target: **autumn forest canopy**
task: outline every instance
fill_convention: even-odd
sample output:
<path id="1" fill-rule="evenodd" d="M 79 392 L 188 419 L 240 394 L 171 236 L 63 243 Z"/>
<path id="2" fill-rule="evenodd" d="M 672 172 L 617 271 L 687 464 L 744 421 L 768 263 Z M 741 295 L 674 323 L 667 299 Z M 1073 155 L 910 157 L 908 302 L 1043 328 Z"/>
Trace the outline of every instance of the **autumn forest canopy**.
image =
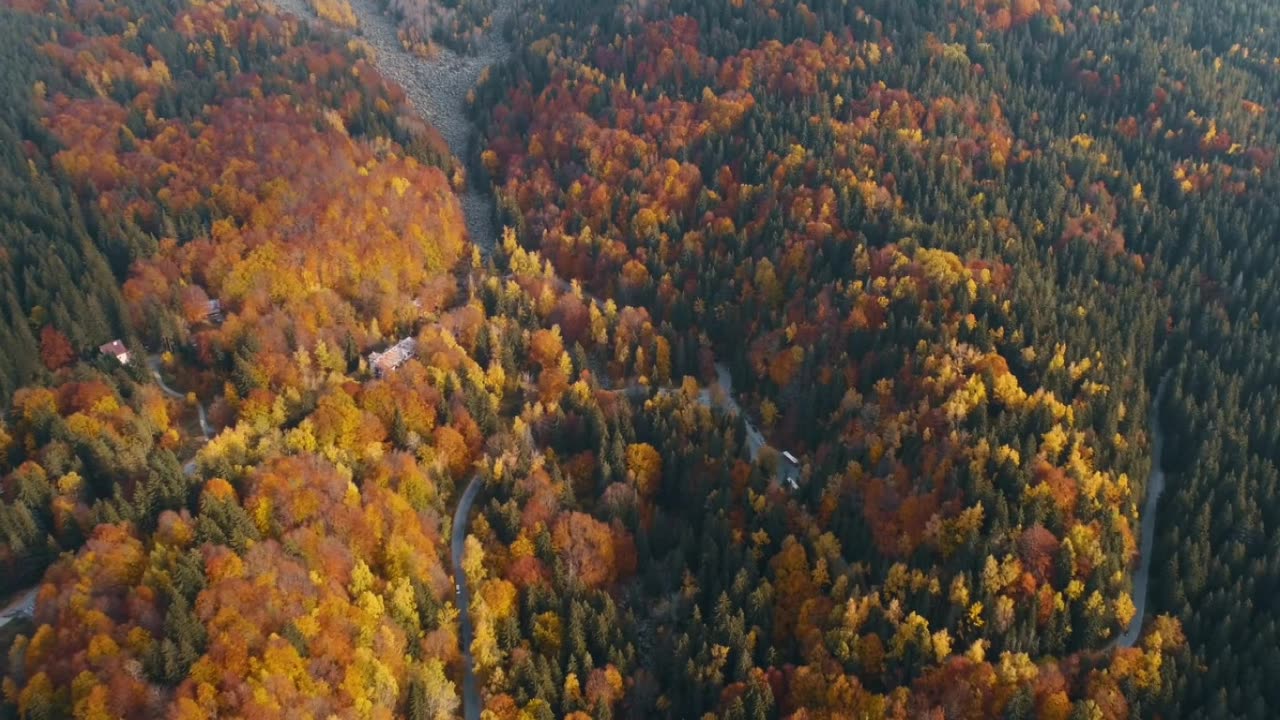
<path id="1" fill-rule="evenodd" d="M 7 718 L 721 718 L 725 720 L 883 718 L 1276 718 L 1280 709 L 1280 354 L 1280 123 L 1280 5 L 1234 0 L 1147 4 L 1130 0 L 648 0 L 0 0 L 0 427 L 0 678 L 0 717 Z M 451 66 L 491 62 L 461 108 L 422 107 L 409 83 L 438 83 Z M 475 128 L 467 147 L 450 147 L 446 123 Z"/>

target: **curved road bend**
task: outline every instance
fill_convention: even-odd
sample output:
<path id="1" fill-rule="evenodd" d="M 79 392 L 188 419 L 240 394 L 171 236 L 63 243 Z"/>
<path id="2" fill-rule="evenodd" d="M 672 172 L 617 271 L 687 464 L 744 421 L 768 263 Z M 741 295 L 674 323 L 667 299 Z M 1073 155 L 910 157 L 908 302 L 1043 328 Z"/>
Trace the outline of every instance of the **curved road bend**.
<path id="1" fill-rule="evenodd" d="M 159 358 L 151 355 L 148 359 L 148 366 L 153 376 L 164 393 L 174 399 L 185 403 L 187 396 L 169 386 L 163 378 L 161 372 L 161 364 Z M 202 404 L 196 403 L 200 428 L 206 441 L 211 440 L 213 435 L 207 420 L 206 412 Z"/>
<path id="2" fill-rule="evenodd" d="M 725 409 L 740 416 L 745 424 L 746 434 L 746 447 L 751 461 L 757 460 L 761 450 L 769 444 L 765 436 L 753 422 L 750 416 L 744 412 L 734 396 L 732 376 L 728 368 L 722 363 L 715 363 L 716 379 L 715 385 L 719 387 L 723 395 Z M 795 466 L 779 454 L 777 467 L 778 481 L 785 487 L 796 488 L 793 479 L 798 476 L 800 468 Z M 642 398 L 655 388 L 632 381 L 627 386 L 602 389 L 624 392 L 633 399 Z M 711 387 L 705 387 L 700 390 L 698 397 L 699 404 L 709 408 L 715 404 Z M 679 386 L 656 388 L 656 396 L 680 391 Z M 589 296 L 594 302 L 599 303 L 594 297 Z"/>
<path id="3" fill-rule="evenodd" d="M 170 397 L 185 403 L 186 395 L 170 387 L 162 377 L 160 359 L 154 355 L 148 357 L 148 367 L 163 392 Z M 197 401 L 196 405 L 200 427 L 206 442 L 212 439 L 213 434 L 207 420 L 207 416 L 204 406 Z M 183 473 L 189 477 L 194 476 L 196 469 L 195 454 L 182 465 Z"/>

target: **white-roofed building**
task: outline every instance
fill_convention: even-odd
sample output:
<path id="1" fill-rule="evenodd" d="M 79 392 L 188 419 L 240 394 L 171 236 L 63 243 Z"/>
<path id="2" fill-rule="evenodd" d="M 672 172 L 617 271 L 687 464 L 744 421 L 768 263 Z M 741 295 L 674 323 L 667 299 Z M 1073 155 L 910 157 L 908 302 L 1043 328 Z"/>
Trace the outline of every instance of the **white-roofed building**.
<path id="1" fill-rule="evenodd" d="M 417 342 L 415 338 L 409 337 L 403 339 L 383 352 L 373 352 L 368 357 L 369 366 L 376 377 L 380 378 L 397 369 L 410 359 L 415 356 Z"/>

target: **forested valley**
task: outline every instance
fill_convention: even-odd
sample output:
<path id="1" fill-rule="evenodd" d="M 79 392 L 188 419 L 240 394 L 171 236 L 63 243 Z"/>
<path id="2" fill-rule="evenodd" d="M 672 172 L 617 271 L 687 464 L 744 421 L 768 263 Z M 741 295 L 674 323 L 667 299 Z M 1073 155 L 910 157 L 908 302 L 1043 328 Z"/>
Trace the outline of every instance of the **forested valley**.
<path id="1" fill-rule="evenodd" d="M 265 0 L 0 0 L 0 402 L 0 590 L 15 597 L 0 619 L 3 718 L 878 718 L 1271 718 L 1280 713 L 1280 608 L 1280 376 L 1278 287 L 1280 6 L 1246 3 L 1031 0 L 647 0 L 312 0 L 283 8 Z M 511 46 L 468 95 L 471 148 L 452 147 L 384 69 L 420 61 L 409 82 L 432 82 L 441 59 L 475 52 L 489 33 Z M 366 33 L 370 13 L 386 13 L 400 48 L 375 47 Z M 495 215 L 498 238 L 471 235 L 477 214 Z M 491 192 L 493 204 L 462 203 L 462 195 Z"/>

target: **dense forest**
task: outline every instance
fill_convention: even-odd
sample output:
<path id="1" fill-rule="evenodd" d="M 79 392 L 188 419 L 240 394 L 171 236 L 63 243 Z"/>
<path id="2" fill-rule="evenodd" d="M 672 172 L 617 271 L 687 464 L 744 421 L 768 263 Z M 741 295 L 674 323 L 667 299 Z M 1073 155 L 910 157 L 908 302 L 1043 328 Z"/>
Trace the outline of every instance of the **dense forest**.
<path id="1" fill-rule="evenodd" d="M 488 82 L 478 102 L 489 142 L 483 158 L 507 220 L 562 273 L 597 292 L 648 308 L 680 356 L 696 347 L 728 364 L 758 422 L 777 444 L 802 454 L 806 483 L 789 498 L 812 515 L 788 528 L 830 585 L 780 593 L 773 612 L 790 603 L 815 626 L 808 645 L 803 622 L 761 644 L 749 663 L 765 674 L 791 662 L 822 677 L 822 685 L 851 681 L 866 691 L 911 687 L 906 714 L 1057 716 L 1053 692 L 972 692 L 938 701 L 914 696 L 956 689 L 962 643 L 978 642 L 1004 662 L 1022 652 L 1044 669 L 1113 657 L 1084 675 L 1119 683 L 1115 696 L 1070 679 L 1065 686 L 1080 716 L 1273 716 L 1280 700 L 1265 680 L 1280 659 L 1268 596 L 1277 586 L 1277 365 L 1267 349 L 1275 338 L 1273 209 L 1277 49 L 1266 33 L 1275 9 L 1183 2 L 1169 12 L 1125 1 L 1075 9 L 1064 3 L 921 3 L 658 2 L 641 7 L 567 1 L 537 3 L 538 22 L 516 28 L 523 57 Z M 1169 386 L 1160 410 L 1173 489 L 1161 508 L 1159 536 L 1145 648 L 1169 643 L 1171 663 L 1149 665 L 1146 679 L 1124 680 L 1131 658 L 1108 641 L 1134 614 L 1126 571 L 1132 563 L 1152 439 L 1145 410 L 1164 376 Z M 865 623 L 844 596 L 884 606 L 909 577 L 919 593 L 897 599 L 918 625 L 916 654 L 905 663 L 901 625 Z M 659 626 L 683 639 L 704 633 L 725 612 L 749 610 L 750 598 L 701 595 L 700 616 Z M 840 715 L 858 704 L 848 695 L 802 698 L 787 684 L 782 711 Z M 742 561 L 721 534 L 685 567 L 739 568 Z M 674 715 L 724 710 L 737 675 Z M 764 553 L 778 559 L 787 540 L 770 533 Z M 747 613 L 745 628 L 759 635 L 770 626 Z M 685 682 L 707 664 L 692 651 Z"/>
<path id="2" fill-rule="evenodd" d="M 492 30 L 492 19 L 496 0 L 386 0 L 385 7 L 399 22 L 398 36 L 405 48 L 417 54 L 428 55 L 434 52 L 441 46 L 464 52 L 473 50 L 480 36 L 487 30 Z"/>
<path id="3" fill-rule="evenodd" d="M 495 718 L 977 718 L 1274 717 L 1280 710 L 1275 592 L 1280 590 L 1280 419 L 1276 245 L 1280 92 L 1279 8 L 1249 4 L 954 0 L 650 0 L 414 0 L 377 6 L 397 20 L 406 59 L 474 49 L 483 34 L 504 32 L 514 50 L 471 94 L 474 153 L 456 158 L 359 35 L 373 0 L 308 0 L 303 18 L 261 0 L 0 1 L 0 304 L 0 592 L 35 598 L 32 617 L 0 621 L 3 718 Z M 470 238 L 463 193 L 491 185 L 503 236 Z M 1142 510 L 1155 466 L 1168 477 L 1155 517 Z M 1134 573 L 1145 550 L 1153 552 L 1150 593 Z"/>

